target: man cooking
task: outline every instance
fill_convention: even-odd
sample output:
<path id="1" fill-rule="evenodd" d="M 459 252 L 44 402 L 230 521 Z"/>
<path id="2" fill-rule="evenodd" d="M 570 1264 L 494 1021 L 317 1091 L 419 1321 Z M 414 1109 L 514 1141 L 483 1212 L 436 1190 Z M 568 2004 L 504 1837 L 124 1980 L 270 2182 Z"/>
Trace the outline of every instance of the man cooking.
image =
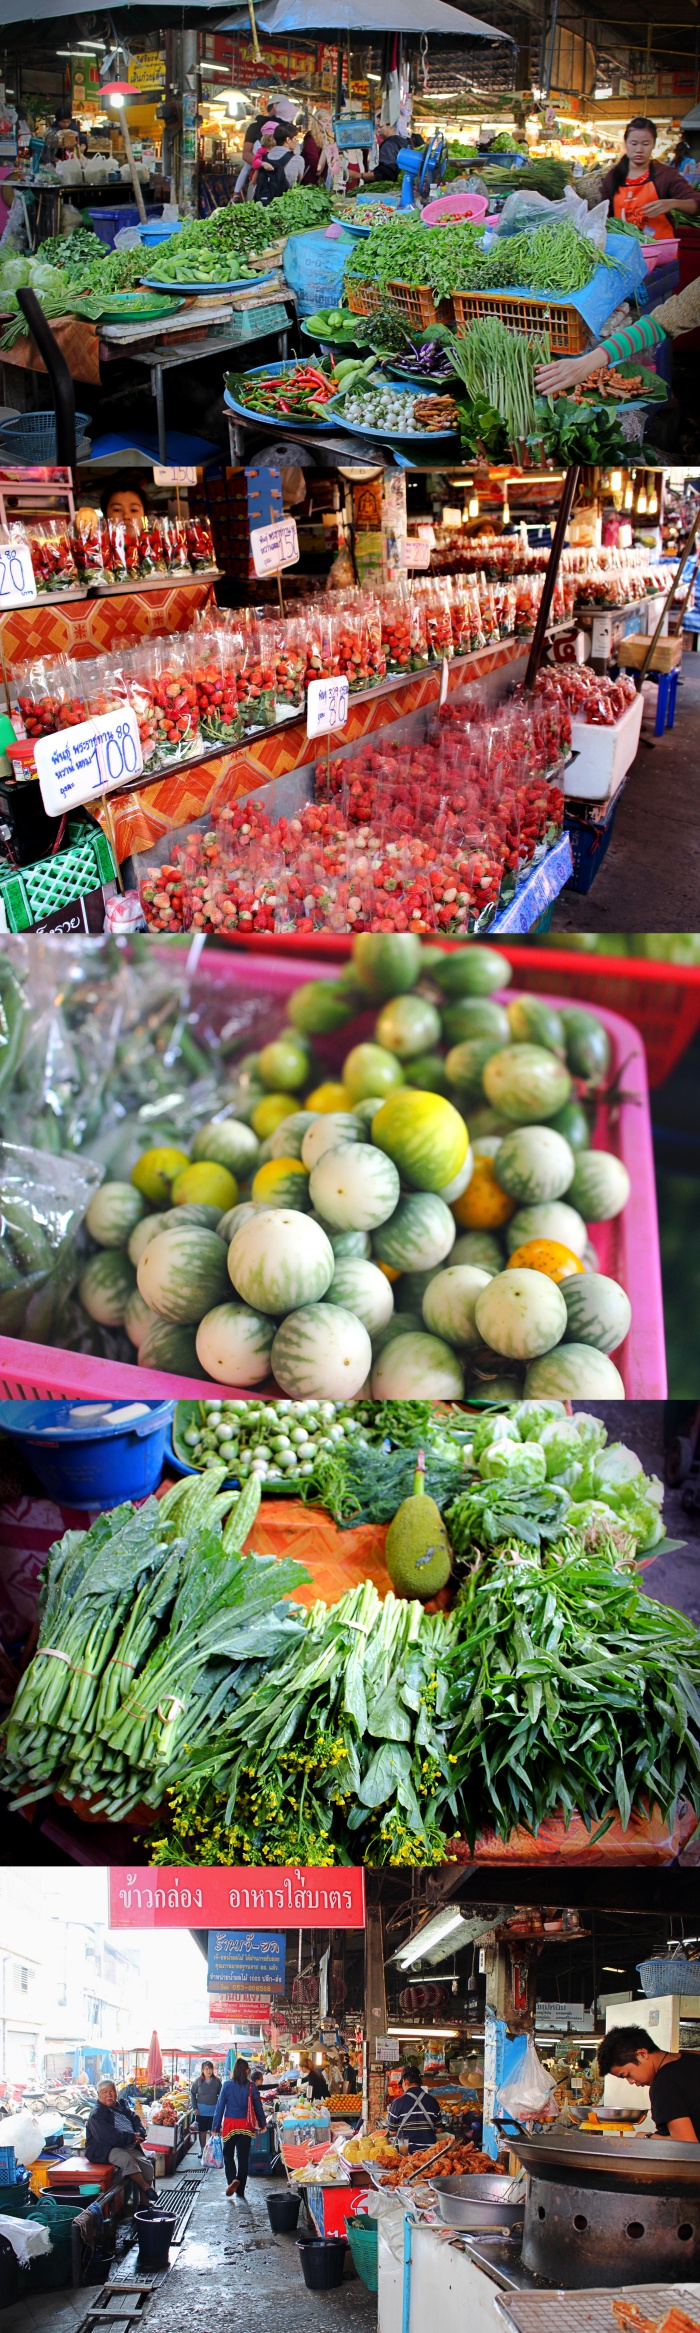
<path id="1" fill-rule="evenodd" d="M 119 2171 L 131 2177 L 146 2202 L 155 2199 L 155 2168 L 150 2158 L 143 2150 L 142 2141 L 145 2136 L 145 2127 L 136 2113 L 118 2101 L 117 2090 L 113 2082 L 105 2081 L 98 2086 L 97 2102 L 88 2119 L 85 2141 L 85 2152 L 90 2162 L 103 2164 L 109 2162 Z"/>
<path id="2" fill-rule="evenodd" d="M 671 2052 L 660 2049 L 642 2026 L 611 2028 L 598 2048 L 598 2067 L 600 2075 L 613 2074 L 639 2088 L 649 2090 L 651 2113 L 659 2136 L 683 2142 L 700 2143 L 700 2052 Z"/>

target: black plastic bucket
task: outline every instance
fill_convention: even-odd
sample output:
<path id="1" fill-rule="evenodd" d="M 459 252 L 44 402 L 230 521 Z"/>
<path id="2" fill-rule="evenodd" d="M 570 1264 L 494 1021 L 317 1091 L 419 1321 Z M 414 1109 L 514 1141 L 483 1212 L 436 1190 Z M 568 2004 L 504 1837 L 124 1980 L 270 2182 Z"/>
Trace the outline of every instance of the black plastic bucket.
<path id="1" fill-rule="evenodd" d="M 268 2195 L 266 2199 L 269 2219 L 273 2232 L 294 2232 L 298 2222 L 301 2200 L 299 2193 L 288 2192 Z"/>
<path id="2" fill-rule="evenodd" d="M 16 2302 L 18 2295 L 18 2275 L 16 2255 L 8 2239 L 0 2235 L 0 2310 Z"/>
<path id="3" fill-rule="evenodd" d="M 155 2270 L 167 2267 L 170 2247 L 176 2223 L 175 2214 L 152 2212 L 135 2214 L 135 2226 L 138 2234 L 139 2260 L 143 2267 Z"/>
<path id="4" fill-rule="evenodd" d="M 297 2238 L 304 2281 L 308 2289 L 316 2291 L 327 2290 L 340 2286 L 343 2279 L 346 2249 L 346 2239 L 337 2237 L 318 2239 L 311 2237 Z"/>

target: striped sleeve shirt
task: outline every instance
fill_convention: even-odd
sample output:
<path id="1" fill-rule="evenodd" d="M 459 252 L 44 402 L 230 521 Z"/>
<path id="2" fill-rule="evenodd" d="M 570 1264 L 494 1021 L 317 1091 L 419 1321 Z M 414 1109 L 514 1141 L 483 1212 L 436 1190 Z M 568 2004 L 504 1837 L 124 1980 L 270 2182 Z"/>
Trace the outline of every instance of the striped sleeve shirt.
<path id="1" fill-rule="evenodd" d="M 612 362 L 618 362 L 630 358 L 644 350 L 654 349 L 664 338 L 666 333 L 651 315 L 640 318 L 638 322 L 624 326 L 602 339 L 601 345 Z"/>

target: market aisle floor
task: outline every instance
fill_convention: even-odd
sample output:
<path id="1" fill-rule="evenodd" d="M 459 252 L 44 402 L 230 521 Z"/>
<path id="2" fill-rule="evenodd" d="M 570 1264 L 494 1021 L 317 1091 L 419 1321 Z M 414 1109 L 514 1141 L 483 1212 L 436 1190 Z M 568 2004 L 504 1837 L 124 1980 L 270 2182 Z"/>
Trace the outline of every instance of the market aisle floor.
<path id="1" fill-rule="evenodd" d="M 206 2174 L 183 2244 L 174 2256 L 175 2264 L 148 2307 L 146 2333 L 222 2333 L 304 2333 L 363 2333 L 375 2333 L 377 2302 L 354 2273 L 348 2252 L 343 2285 L 335 2291 L 315 2294 L 305 2288 L 294 2236 L 272 2235 L 265 2200 L 268 2192 L 282 2193 L 282 2181 L 250 2180 L 243 2205 L 226 2201 L 223 2173 Z"/>
<path id="2" fill-rule="evenodd" d="M 642 743 L 619 804 L 613 836 L 602 867 L 589 894 L 581 895 L 567 889 L 556 902 L 552 926 L 556 929 L 638 931 L 692 930 L 696 925 L 700 887 L 700 789 L 698 785 L 698 760 L 700 745 L 700 655 L 687 650 L 683 658 L 674 729 L 656 741 L 653 737 L 655 691 L 643 726 L 652 743 Z"/>

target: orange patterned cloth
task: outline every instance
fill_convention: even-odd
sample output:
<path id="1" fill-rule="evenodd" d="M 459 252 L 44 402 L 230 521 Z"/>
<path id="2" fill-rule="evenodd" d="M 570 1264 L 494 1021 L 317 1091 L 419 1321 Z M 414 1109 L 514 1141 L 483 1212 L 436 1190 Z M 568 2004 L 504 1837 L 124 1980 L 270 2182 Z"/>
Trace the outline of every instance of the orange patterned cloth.
<path id="1" fill-rule="evenodd" d="M 256 1553 L 282 1558 L 286 1556 L 303 1564 L 311 1575 L 310 1584 L 296 1593 L 295 1601 L 310 1607 L 318 1598 L 333 1606 L 352 1588 L 370 1578 L 381 1595 L 387 1595 L 391 1585 L 384 1559 L 386 1525 L 364 1525 L 341 1531 L 324 1509 L 308 1507 L 296 1499 L 264 1497 L 249 1539 Z"/>
<path id="2" fill-rule="evenodd" d="M 96 327 L 87 320 L 72 317 L 52 322 L 52 331 L 59 347 L 66 360 L 73 379 L 100 387 L 99 338 Z M 17 366 L 21 368 L 46 373 L 46 366 L 33 339 L 29 335 L 16 343 L 6 361 L 10 368 Z"/>
<path id="3" fill-rule="evenodd" d="M 80 597 L 63 602 L 43 599 L 0 615 L 0 633 L 5 665 L 26 664 L 40 658 L 90 658 L 135 644 L 156 634 L 189 631 L 196 615 L 212 597 L 212 583 L 194 576 L 174 578 L 170 586 Z"/>

